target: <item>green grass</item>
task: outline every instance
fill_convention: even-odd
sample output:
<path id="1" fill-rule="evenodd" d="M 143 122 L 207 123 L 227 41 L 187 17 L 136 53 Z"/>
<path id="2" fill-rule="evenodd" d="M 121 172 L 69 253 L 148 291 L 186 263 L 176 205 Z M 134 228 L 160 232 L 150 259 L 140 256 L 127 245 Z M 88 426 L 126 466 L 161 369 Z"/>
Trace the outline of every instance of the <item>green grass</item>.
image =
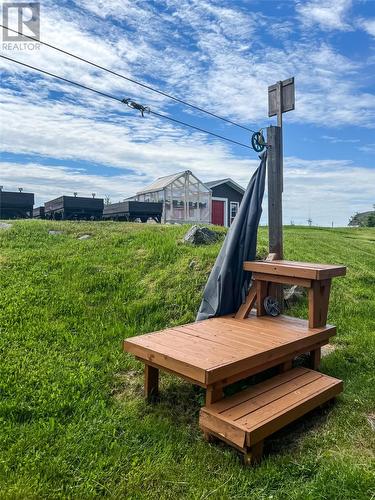
<path id="1" fill-rule="evenodd" d="M 322 360 L 322 371 L 345 380 L 345 392 L 329 410 L 316 412 L 268 440 L 264 461 L 256 468 L 243 468 L 236 452 L 226 446 L 203 442 L 198 426 L 198 410 L 203 401 L 203 391 L 164 373 L 161 378 L 162 396 L 159 404 L 152 406 L 142 400 L 142 365 L 121 351 L 122 338 L 194 320 L 203 287 L 221 244 L 198 248 L 180 244 L 187 227 L 175 227 L 118 223 L 54 223 L 42 221 L 15 222 L 12 229 L 0 231 L 0 498 L 90 498 L 101 496 L 116 498 L 187 499 L 223 498 L 238 499 L 373 499 L 375 489 L 374 462 L 375 434 L 366 417 L 375 413 L 375 229 L 326 229 L 285 227 L 285 257 L 290 259 L 344 264 L 348 266 L 348 277 L 334 280 L 328 321 L 338 326 L 338 334 L 333 341 L 338 348 Z M 258 253 L 264 254 L 267 246 L 266 230 L 261 228 Z M 306 316 L 305 307 L 298 305 L 292 314 Z M 48 235 L 48 229 L 62 229 L 63 235 Z M 93 235 L 89 240 L 78 240 L 77 236 L 86 233 Z"/>

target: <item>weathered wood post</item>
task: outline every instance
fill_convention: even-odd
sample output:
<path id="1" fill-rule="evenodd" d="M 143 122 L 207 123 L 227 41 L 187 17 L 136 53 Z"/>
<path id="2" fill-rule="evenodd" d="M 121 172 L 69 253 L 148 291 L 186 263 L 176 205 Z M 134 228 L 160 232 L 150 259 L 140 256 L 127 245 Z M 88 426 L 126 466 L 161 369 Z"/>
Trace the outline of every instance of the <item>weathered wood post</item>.
<path id="1" fill-rule="evenodd" d="M 283 113 L 293 110 L 295 107 L 295 92 L 294 77 L 278 82 L 268 87 L 268 117 L 277 116 L 277 127 L 272 126 L 267 128 L 267 143 L 269 147 L 268 156 L 268 188 L 269 230 L 269 252 L 276 254 L 276 259 L 283 259 L 282 218 L 282 203 L 283 181 L 283 156 L 282 117 Z"/>
<path id="2" fill-rule="evenodd" d="M 282 174 L 281 153 L 282 146 L 281 141 L 281 127 L 277 126 L 269 126 L 267 130 L 268 158 L 267 172 L 268 176 L 268 209 L 269 231 L 269 253 L 275 254 L 276 259 L 283 259 L 283 242 L 282 219 L 282 194 L 283 178 Z"/>
<path id="3" fill-rule="evenodd" d="M 275 259 L 283 259 L 283 230 L 282 207 L 283 179 L 283 150 L 282 127 L 282 114 L 295 108 L 295 96 L 294 77 L 283 81 L 280 81 L 268 88 L 269 116 L 277 116 L 277 126 L 271 126 L 267 128 L 268 160 L 267 170 L 268 178 L 268 209 L 269 231 L 269 254 L 275 254 Z M 271 292 L 274 297 L 278 300 L 282 309 L 283 304 L 282 285 L 273 285 Z"/>

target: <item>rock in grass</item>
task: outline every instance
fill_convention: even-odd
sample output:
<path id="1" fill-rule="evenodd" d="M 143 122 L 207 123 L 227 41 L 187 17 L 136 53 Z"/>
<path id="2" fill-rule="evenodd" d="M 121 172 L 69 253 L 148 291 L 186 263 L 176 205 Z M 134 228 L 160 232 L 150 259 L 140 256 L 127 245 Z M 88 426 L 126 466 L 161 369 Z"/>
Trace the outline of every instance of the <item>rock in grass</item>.
<path id="1" fill-rule="evenodd" d="M 211 244 L 217 241 L 218 237 L 215 232 L 206 227 L 201 227 L 194 225 L 185 235 L 183 241 L 190 244 L 196 245 L 207 244 Z"/>
<path id="2" fill-rule="evenodd" d="M 5 229 L 10 229 L 12 226 L 13 225 L 8 223 L 2 222 L 0 222 L 0 229 L 7 230 Z"/>
<path id="3" fill-rule="evenodd" d="M 368 423 L 369 423 L 372 430 L 373 431 L 375 432 L 375 413 L 367 415 L 367 417 Z"/>
<path id="4" fill-rule="evenodd" d="M 55 230 L 49 230 L 48 233 L 50 235 L 59 235 L 63 234 L 63 231 Z"/>
<path id="5" fill-rule="evenodd" d="M 321 347 L 321 357 L 324 357 L 330 354 L 336 350 L 338 346 L 335 344 L 328 344 L 326 345 Z"/>
<path id="6" fill-rule="evenodd" d="M 309 353 L 304 353 L 302 354 L 297 356 L 294 360 L 294 365 L 297 366 L 304 366 L 309 367 L 311 358 Z M 340 347 L 336 344 L 328 344 L 326 345 L 321 347 L 321 356 L 322 358 L 329 355 L 339 348 Z"/>
<path id="7" fill-rule="evenodd" d="M 295 303 L 300 301 L 304 296 L 305 295 L 305 291 L 303 288 L 296 285 L 294 285 L 289 288 L 285 289 L 284 290 L 284 299 L 286 303 L 286 306 L 289 307 Z"/>
<path id="8" fill-rule="evenodd" d="M 86 240 L 92 237 L 90 236 L 92 235 L 86 234 L 80 236 L 79 235 L 78 240 Z"/>

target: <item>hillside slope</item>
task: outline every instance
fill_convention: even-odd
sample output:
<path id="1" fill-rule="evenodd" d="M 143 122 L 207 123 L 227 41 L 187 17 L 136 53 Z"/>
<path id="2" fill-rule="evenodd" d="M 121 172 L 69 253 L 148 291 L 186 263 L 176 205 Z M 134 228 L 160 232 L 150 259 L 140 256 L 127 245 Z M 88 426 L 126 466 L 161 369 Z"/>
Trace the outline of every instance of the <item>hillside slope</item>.
<path id="1" fill-rule="evenodd" d="M 0 498 L 91 498 L 95 497 L 169 499 L 185 498 L 360 499 L 370 498 L 375 490 L 374 467 L 375 432 L 370 423 L 375 421 L 375 229 L 328 229 L 285 227 L 285 257 L 289 259 L 344 264 L 348 266 L 348 277 L 334 280 L 329 319 L 338 329 L 334 351 L 323 359 L 322 371 L 345 381 L 345 392 L 329 411 L 318 411 L 267 442 L 265 459 L 258 468 L 244 470 L 235 452 L 229 447 L 203 442 L 197 425 L 199 408 L 203 401 L 203 391 L 169 375 L 161 375 L 162 398 L 158 405 L 149 406 L 142 399 L 142 365 L 120 351 L 122 338 L 194 320 L 204 285 L 221 243 L 206 247 L 190 247 L 180 243 L 187 227 L 112 223 L 61 223 L 41 221 L 14 222 L 12 229 L 0 230 Z M 266 229 L 261 228 L 258 252 L 265 254 L 267 245 Z M 292 312 L 296 315 L 307 315 L 302 303 Z M 81 234 L 92 235 L 88 240 L 78 240 Z M 48 234 L 49 229 L 60 230 L 63 234 Z"/>

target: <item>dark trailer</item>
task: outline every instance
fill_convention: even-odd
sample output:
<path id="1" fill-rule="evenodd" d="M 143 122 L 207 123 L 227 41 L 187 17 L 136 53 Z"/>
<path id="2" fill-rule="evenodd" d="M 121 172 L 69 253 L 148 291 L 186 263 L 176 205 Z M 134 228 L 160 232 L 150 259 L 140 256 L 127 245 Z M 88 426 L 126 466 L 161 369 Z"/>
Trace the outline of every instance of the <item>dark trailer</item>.
<path id="1" fill-rule="evenodd" d="M 44 206 L 40 206 L 38 207 L 33 209 L 33 218 L 38 219 L 44 219 L 45 217 L 45 211 Z"/>
<path id="2" fill-rule="evenodd" d="M 150 218 L 154 220 L 158 223 L 160 223 L 163 209 L 163 204 L 160 202 L 149 202 L 125 201 L 124 202 L 116 203 L 105 206 L 103 213 L 103 219 L 110 220 L 128 221 L 133 222 L 138 219 L 144 223 Z"/>
<path id="3" fill-rule="evenodd" d="M 99 220 L 102 218 L 104 203 L 103 199 L 97 198 L 70 196 L 62 196 L 53 200 L 46 202 L 44 206 L 45 210 L 45 219 L 62 220 Z"/>
<path id="4" fill-rule="evenodd" d="M 0 190 L 0 219 L 32 218 L 32 216 L 34 201 L 34 193 L 14 192 L 5 192 Z"/>

